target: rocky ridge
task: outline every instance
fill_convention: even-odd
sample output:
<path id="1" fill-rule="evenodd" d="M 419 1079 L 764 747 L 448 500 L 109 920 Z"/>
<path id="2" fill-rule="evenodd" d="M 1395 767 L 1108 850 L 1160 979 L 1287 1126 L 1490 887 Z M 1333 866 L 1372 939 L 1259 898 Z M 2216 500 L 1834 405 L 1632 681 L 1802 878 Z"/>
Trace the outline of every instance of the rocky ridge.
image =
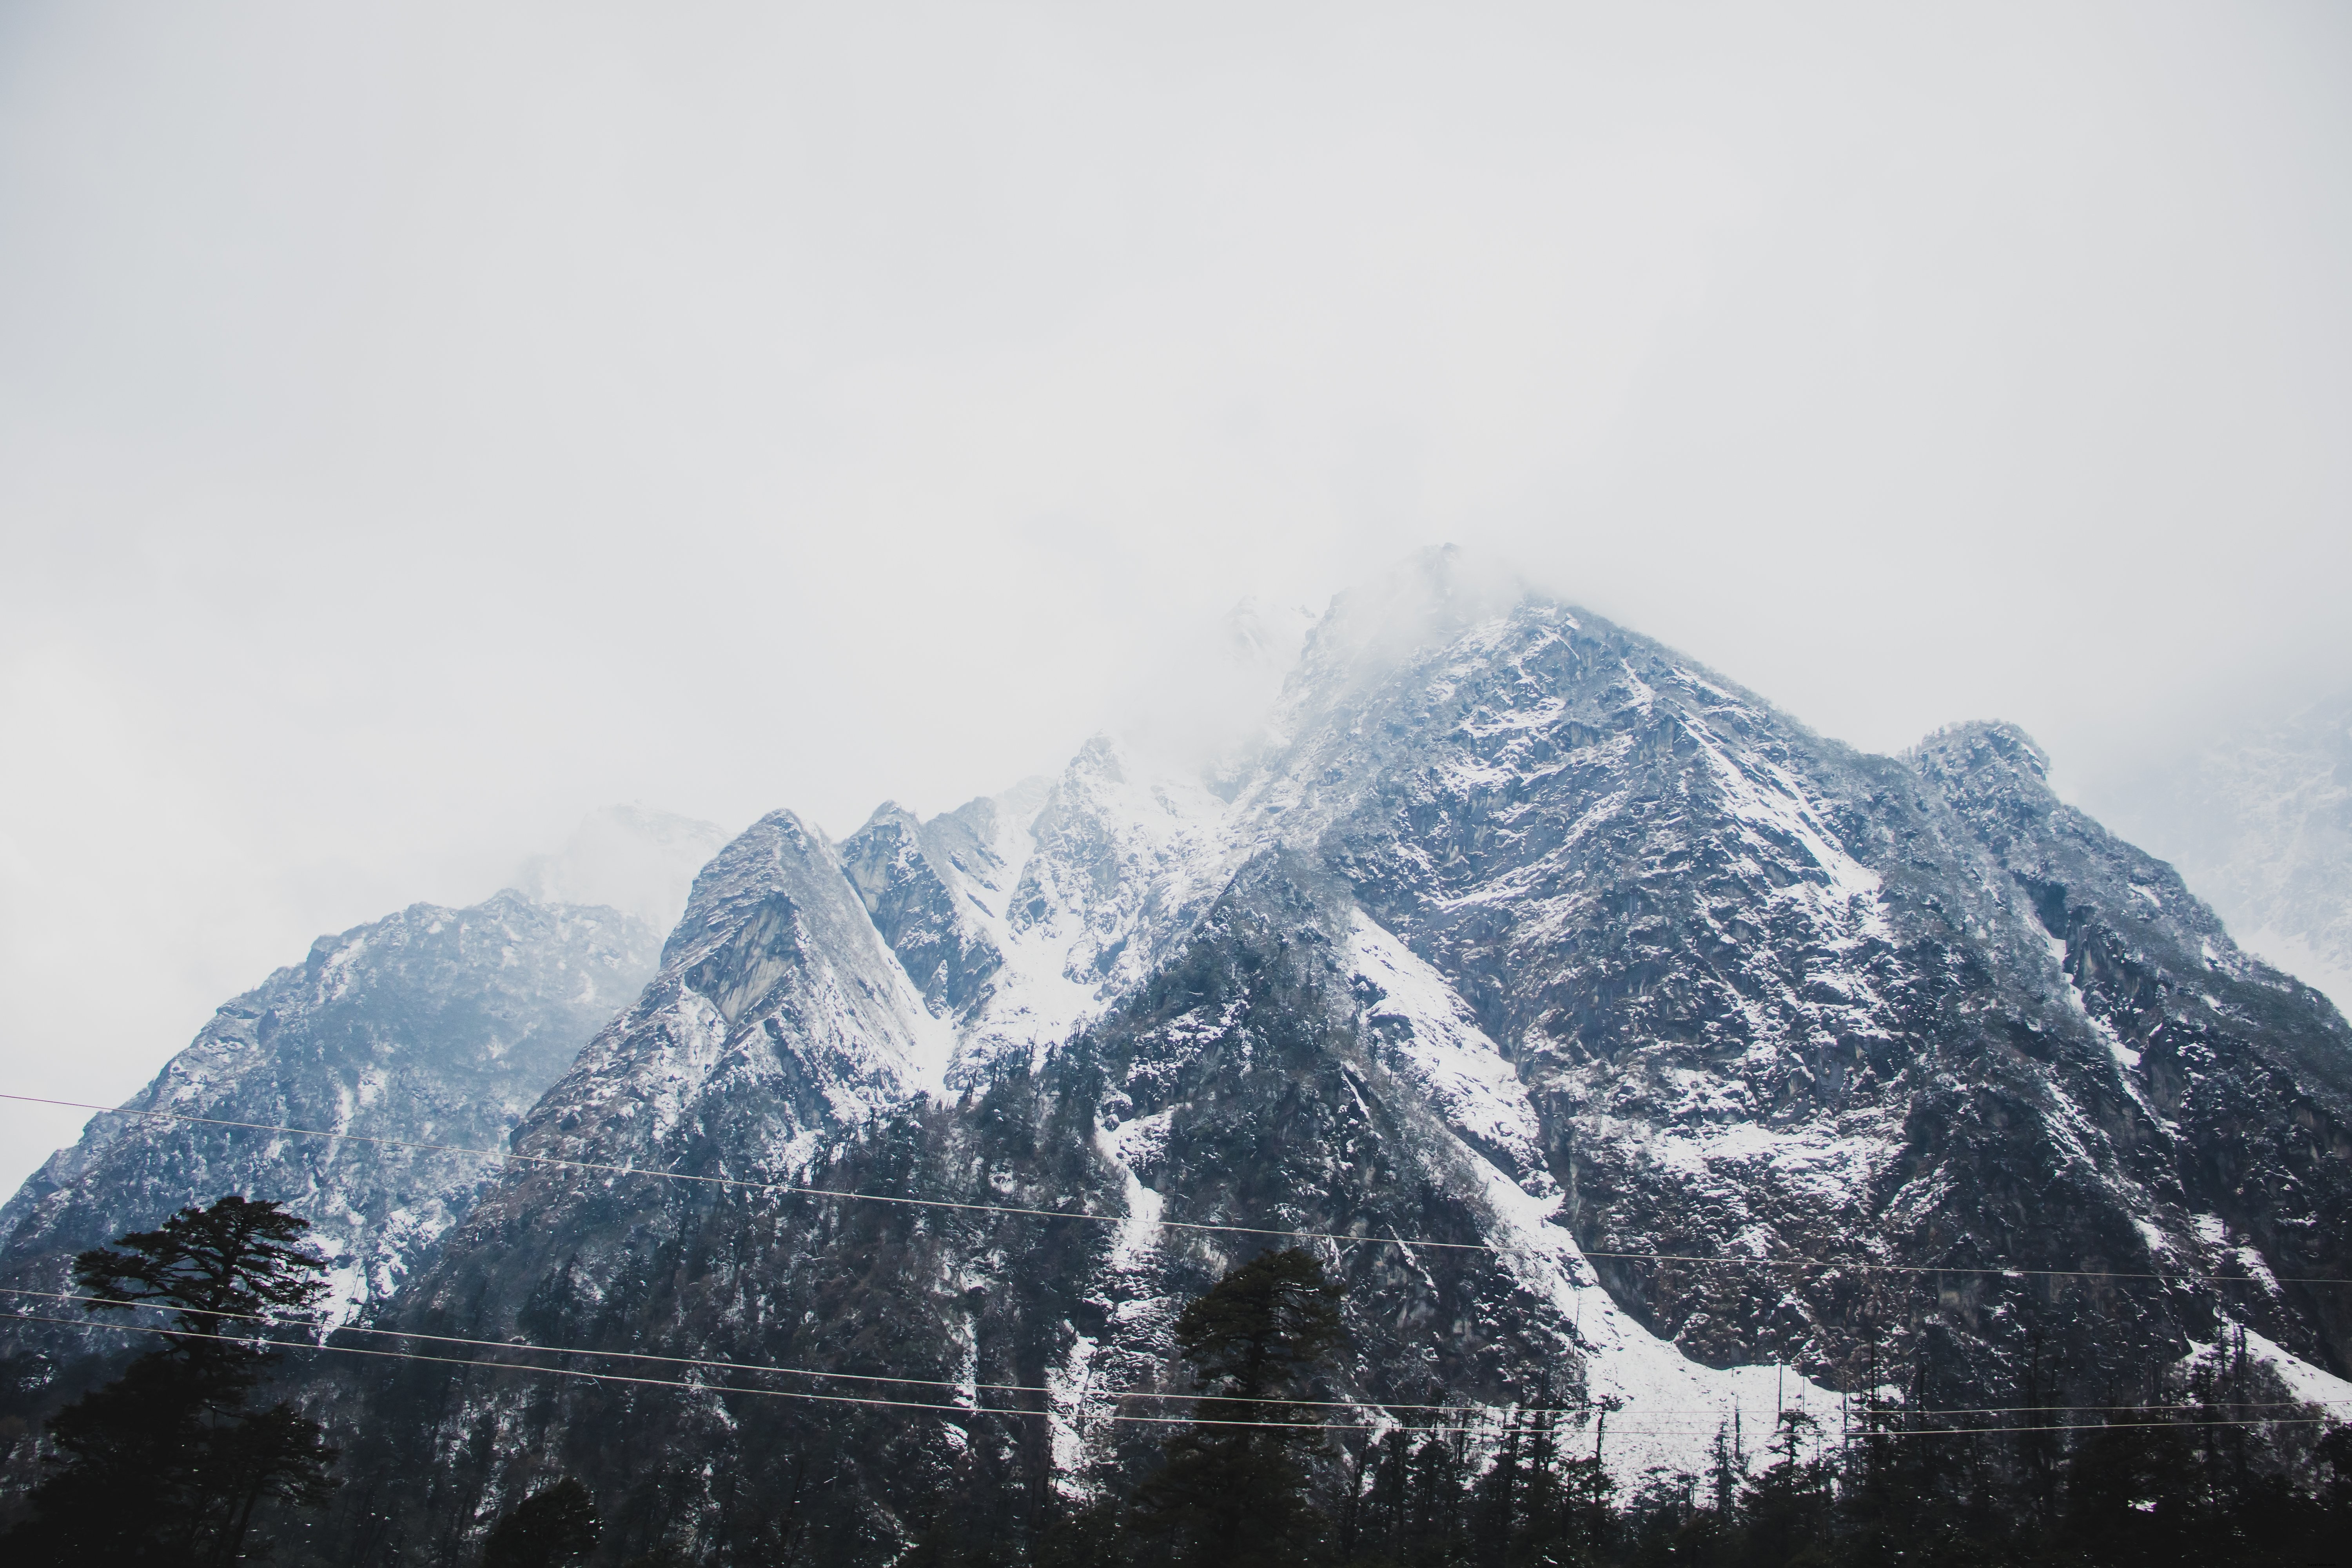
<path id="1" fill-rule="evenodd" d="M 338 1395 L 411 1410 L 374 1423 L 389 1467 L 438 1477 L 402 1519 L 473 1519 L 558 1463 L 625 1490 L 636 1541 L 748 1552 L 773 1497 L 822 1473 L 822 1521 L 842 1560 L 887 1555 L 930 1497 L 994 1495 L 1017 1517 L 1046 1497 L 1116 1484 L 1151 1446 L 1175 1307 L 1267 1237 L 1314 1234 L 1345 1279 L 1358 1355 L 1326 1393 L 1374 1425 L 1421 1404 L 1619 1397 L 1612 1458 L 1630 1481 L 1654 1465 L 1692 1465 L 1734 1413 L 1890 1384 L 1940 1400 L 2014 1395 L 2029 1361 L 2073 1404 L 2096 1404 L 2235 1335 L 2299 1397 L 2352 1397 L 2341 1295 L 2297 1280 L 2351 1276 L 2347 1026 L 2322 996 L 2242 953 L 2171 873 L 2055 801 L 2032 744 L 2005 726 L 1963 725 L 1900 759 L 1856 753 L 1655 643 L 1437 553 L 1335 606 L 1311 637 L 1258 751 L 1199 782 L 1150 777 L 1112 741 L 1092 742 L 1040 797 L 978 802 L 928 823 L 887 806 L 839 847 L 794 830 L 795 908 L 843 906 L 779 939 L 752 896 L 697 902 L 646 999 L 534 1112 L 524 1147 L 681 1174 L 980 1205 L 930 1211 L 702 1183 L 511 1172 L 389 1310 L 386 1323 L 916 1383 L 929 1415 L 877 1414 L 765 1390 L 641 1397 L 497 1379 Z M 635 1462 L 587 1445 L 624 1413 L 648 1425 Z"/>

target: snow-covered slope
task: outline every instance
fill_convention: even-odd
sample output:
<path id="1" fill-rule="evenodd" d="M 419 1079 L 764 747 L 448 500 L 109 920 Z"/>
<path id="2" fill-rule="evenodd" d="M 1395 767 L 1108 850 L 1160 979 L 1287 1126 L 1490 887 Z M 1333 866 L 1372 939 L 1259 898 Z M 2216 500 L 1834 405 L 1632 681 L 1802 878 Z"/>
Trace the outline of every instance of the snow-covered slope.
<path id="1" fill-rule="evenodd" d="M 127 1107 L 415 1142 L 495 1149 L 596 1029 L 639 990 L 654 968 L 656 936 L 617 910 L 538 905 L 509 891 L 467 910 L 421 905 L 316 942 L 306 959 L 229 1002 Z M 78 1143 L 54 1155 L 0 1214 L 0 1284 L 37 1291 L 63 1289 L 72 1254 L 229 1192 L 285 1201 L 314 1224 L 313 1238 L 333 1265 L 331 1312 L 346 1318 L 391 1295 L 497 1172 L 478 1156 L 354 1142 L 257 1134 L 233 1128 L 99 1115 Z M 86 1334 L 0 1322 L 0 1359 L 12 1405 L 37 1404 L 58 1371 L 92 1343 Z M 46 1310 L 20 1297 L 0 1310 Z"/>
<path id="2" fill-rule="evenodd" d="M 829 1133 L 942 1084 L 953 1042 L 873 928 L 832 847 L 787 811 L 766 816 L 724 848 L 698 877 L 684 917 L 663 951 L 660 970 L 635 1003 L 597 1036 L 516 1131 L 515 1146 L 530 1153 L 672 1168 L 695 1147 L 719 1138 L 729 1157 L 779 1174 L 797 1170 Z"/>
<path id="3" fill-rule="evenodd" d="M 874 921 L 909 970 L 936 992 L 935 1008 L 953 1016 L 960 1037 L 950 1082 L 975 1082 L 1001 1065 L 1031 1066 L 1145 976 L 1217 889 L 1224 858 L 1225 804 L 1197 781 L 1139 775 L 1115 739 L 1105 734 L 1089 741 L 1058 778 L 977 801 L 921 825 L 887 803 L 841 849 Z"/>

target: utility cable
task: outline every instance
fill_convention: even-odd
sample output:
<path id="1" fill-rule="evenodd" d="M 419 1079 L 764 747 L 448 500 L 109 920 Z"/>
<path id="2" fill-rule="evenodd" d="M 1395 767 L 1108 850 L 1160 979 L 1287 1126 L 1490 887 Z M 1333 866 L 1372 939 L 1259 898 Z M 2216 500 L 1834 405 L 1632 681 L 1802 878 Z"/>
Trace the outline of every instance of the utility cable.
<path id="1" fill-rule="evenodd" d="M 760 1193 L 795 1194 L 929 1209 L 1118 1226 L 1131 1223 L 1131 1216 L 856 1192 L 788 1183 L 769 1183 L 457 1145 L 198 1116 L 168 1110 L 139 1110 L 0 1092 L 0 1100 L 89 1110 L 126 1117 L 163 1119 L 191 1124 L 366 1143 L 382 1147 L 457 1154 L 609 1175 L 638 1176 Z M 1577 1247 L 1583 1259 L 1921 1275 L 1961 1274 L 1984 1276 L 2196 1283 L 2352 1285 L 2352 1278 L 2231 1275 L 2196 1271 L 2173 1272 L 2039 1268 L 2001 1265 L 1937 1265 L 1676 1254 Z M 1197 1222 L 1155 1219 L 1140 1222 L 1164 1229 L 1328 1242 L 1342 1246 L 1372 1243 L 1505 1256 L 1557 1256 L 1541 1248 Z"/>
<path id="2" fill-rule="evenodd" d="M 729 1371 L 912 1386 L 1049 1395 L 1058 1392 L 1047 1386 L 866 1374 L 642 1352 L 538 1344 L 526 1342 L 464 1337 L 363 1325 L 348 1325 L 326 1330 L 329 1334 L 353 1333 L 470 1348 L 611 1359 Z M 1326 1400 L 1191 1394 L 1160 1390 L 1066 1390 L 1061 1396 L 1092 1400 L 1179 1399 L 1216 1405 L 1249 1404 L 1346 1409 L 1458 1411 L 1467 1407 L 1461 1403 L 1420 1403 L 1375 1400 Z M 0 1287 L 2 1294 L 100 1307 L 173 1312 L 272 1328 L 317 1331 L 326 1326 L 310 1320 L 163 1304 L 160 1302 Z M 1911 1418 L 1930 1415 L 2028 1414 L 2062 1410 L 2071 1414 L 2121 1413 L 2207 1408 L 2208 1405 L 2042 1405 L 1997 1407 L 1941 1407 L 1877 1406 L 1882 1412 Z M 2331 1399 L 2217 1402 L 2237 1409 L 2288 1408 L 2352 1405 L 2352 1397 Z M 1591 1415 L 1600 1407 L 1591 1402 L 1581 1405 L 1509 1405 L 1517 1415 Z M 1620 1407 L 1654 1415 L 1717 1413 L 1721 1406 L 1628 1405 Z M 89 1327 L 129 1326 L 12 1313 L 0 1321 L 66 1322 Z M 258 1340 L 271 1345 L 312 1347 L 320 1341 Z"/>
<path id="3" fill-rule="evenodd" d="M 1052 1411 L 950 1405 L 877 1397 L 756 1388 L 630 1374 L 590 1372 L 493 1361 L 300 1342 L 268 1342 L 278 1347 L 496 1371 L 529 1373 L 591 1383 L 670 1388 L 698 1393 L 730 1394 L 815 1403 L 971 1415 L 1052 1417 Z M 1111 1413 L 1094 1419 L 1147 1425 L 1362 1432 L 1379 1436 L 1400 1430 L 1413 1436 L 1490 1433 L 1493 1424 L 1405 1426 L 1360 1423 L 1257 1421 L 1197 1416 L 1161 1416 Z M 1864 1438 L 2116 1430 L 2119 1423 L 2085 1423 L 1976 1427 L 1930 1427 L 1864 1433 Z M 91 1331 L 141 1333 L 177 1340 L 209 1338 L 188 1331 L 25 1315 L 15 1321 L 44 1322 Z M 2119 1425 L 2126 1431 L 2145 1424 L 2174 1429 L 2263 1426 L 2313 1426 L 2327 1424 L 2326 1417 L 2277 1417 Z M 1686 1436 L 1704 1433 L 1705 1427 L 1665 1428 L 1620 1427 L 1625 1436 Z"/>

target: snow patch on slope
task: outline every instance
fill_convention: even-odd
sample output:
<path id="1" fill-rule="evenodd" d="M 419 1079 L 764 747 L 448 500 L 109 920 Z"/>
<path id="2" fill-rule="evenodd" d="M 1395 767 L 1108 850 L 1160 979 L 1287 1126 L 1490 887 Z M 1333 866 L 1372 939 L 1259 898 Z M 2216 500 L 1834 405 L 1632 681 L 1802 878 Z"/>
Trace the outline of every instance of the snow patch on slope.
<path id="1" fill-rule="evenodd" d="M 1802 1408 L 1822 1422 L 1841 1406 L 1840 1395 L 1790 1370 L 1763 1364 L 1715 1370 L 1690 1360 L 1620 1310 L 1558 1217 L 1563 1198 L 1540 1159 L 1535 1113 L 1515 1072 L 1442 975 L 1360 910 L 1352 922 L 1349 952 L 1352 981 L 1381 994 L 1367 1016 L 1401 1077 L 1424 1089 L 1477 1173 L 1493 1225 L 1486 1237 L 1520 1287 L 1550 1309 L 1557 1324 L 1583 1352 L 1589 1396 L 1623 1402 L 1609 1425 L 1605 1458 L 1621 1485 L 1633 1487 L 1653 1468 L 1699 1473 L 1718 1430 L 1755 1420 L 1769 1433 L 1780 1408 Z M 1506 1173 L 1486 1149 L 1534 1154 L 1533 1167 L 1524 1181 Z M 1378 1029 L 1382 1017 L 1411 1026 L 1395 1037 Z"/>
<path id="2" fill-rule="evenodd" d="M 1223 883 L 1225 804 L 1195 783 L 1145 773 L 1108 736 L 1097 736 L 1043 795 L 1011 794 L 999 798 L 991 871 L 952 863 L 938 868 L 1004 959 L 988 996 L 961 1032 L 949 1077 L 961 1082 L 981 1075 L 994 1061 L 1019 1061 L 1034 1067 L 1138 982 Z"/>
<path id="3" fill-rule="evenodd" d="M 1135 1167 L 1150 1163 L 1159 1147 L 1164 1142 L 1175 1107 L 1115 1127 L 1097 1130 L 1097 1148 L 1122 1174 L 1127 1214 L 1117 1230 L 1110 1260 L 1114 1271 L 1132 1271 L 1149 1260 L 1158 1246 L 1166 1197 L 1143 1184 Z"/>
<path id="4" fill-rule="evenodd" d="M 2193 1349 L 2176 1364 L 2187 1372 L 2201 1363 L 2217 1363 L 2230 1356 L 2232 1339 L 2242 1333 L 2247 1359 L 2269 1367 L 2284 1384 L 2290 1396 L 2305 1404 L 2320 1406 L 2336 1421 L 2352 1420 L 2352 1382 L 2316 1367 L 2266 1337 L 2225 1317 L 2221 1336 L 2211 1343 L 2192 1342 Z"/>
<path id="5" fill-rule="evenodd" d="M 1779 1129 L 1755 1121 L 1744 1121 L 1661 1129 L 1643 1125 L 1639 1133 L 1651 1163 L 1696 1185 L 1739 1184 L 1744 1168 L 1769 1166 L 1777 1184 L 1805 1194 L 1825 1206 L 1853 1205 L 1900 1150 L 1900 1139 L 1881 1133 L 1819 1124 Z"/>
<path id="6" fill-rule="evenodd" d="M 1512 1066 L 1479 1027 L 1470 1011 L 1441 974 L 1362 911 L 1354 911 L 1348 951 L 1351 983 L 1362 993 L 1376 993 L 1364 1016 L 1390 1066 L 1424 1092 L 1448 1125 L 1479 1147 L 1503 1156 L 1529 1190 L 1550 1195 L 1556 1189 L 1542 1156 L 1540 1125 Z"/>
<path id="7" fill-rule="evenodd" d="M 1822 913 L 1841 915 L 1858 904 L 1864 912 L 1862 934 L 1885 934 L 1887 929 L 1878 905 L 1881 878 L 1845 851 L 1811 806 L 1803 791 L 1780 765 L 1747 751 L 1738 755 L 1695 714 L 1684 722 L 1724 792 L 1724 804 L 1750 847 L 1771 857 L 1787 842 L 1800 846 L 1822 874 L 1822 879 L 1797 885 L 1811 891 L 1801 895 Z"/>

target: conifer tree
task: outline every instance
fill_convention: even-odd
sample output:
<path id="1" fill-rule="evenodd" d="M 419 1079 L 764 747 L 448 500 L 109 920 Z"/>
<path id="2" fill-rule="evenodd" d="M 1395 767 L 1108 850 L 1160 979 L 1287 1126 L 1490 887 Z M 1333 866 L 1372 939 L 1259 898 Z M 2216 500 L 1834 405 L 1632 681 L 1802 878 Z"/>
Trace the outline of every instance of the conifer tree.
<path id="1" fill-rule="evenodd" d="M 592 1497 L 578 1480 L 565 1478 L 525 1499 L 500 1520 L 488 1537 L 482 1560 L 483 1568 L 572 1568 L 585 1559 L 601 1537 L 601 1525 Z"/>
<path id="2" fill-rule="evenodd" d="M 1801 1551 L 1821 1542 L 1829 1532 L 1832 1481 L 1827 1464 L 1806 1458 L 1805 1445 L 1819 1431 L 1816 1419 L 1801 1409 L 1785 1409 L 1780 1413 L 1775 1439 L 1770 1446 L 1776 1460 L 1750 1480 L 1741 1500 L 1747 1562 L 1777 1565 L 1797 1562 Z"/>
<path id="3" fill-rule="evenodd" d="M 1475 1561 L 1486 1568 L 1502 1568 L 1519 1529 L 1526 1498 L 1525 1427 L 1522 1415 L 1515 1410 L 1508 1419 L 1486 1471 L 1474 1483 L 1477 1496 L 1472 1543 Z"/>
<path id="4" fill-rule="evenodd" d="M 1174 1328 L 1178 1347 L 1202 1388 L 1192 1427 L 1169 1439 L 1165 1465 L 1139 1491 L 1137 1526 L 1164 1542 L 1177 1562 L 1230 1567 L 1295 1563 L 1318 1549 L 1322 1523 L 1305 1498 L 1305 1478 L 1295 1454 L 1319 1435 L 1306 1428 L 1313 1418 L 1293 1403 L 1345 1336 L 1339 1307 L 1342 1290 L 1312 1255 L 1293 1249 L 1265 1253 L 1234 1270 L 1184 1310 Z"/>
<path id="5" fill-rule="evenodd" d="M 73 1273 L 93 1313 L 162 1307 L 173 1312 L 169 1340 L 133 1362 L 121 1377 L 64 1408 L 49 1424 L 55 1469 L 33 1493 L 31 1516 L 2 1542 L 13 1564 L 225 1564 L 243 1554 L 259 1507 L 270 1500 L 317 1507 L 333 1486 L 328 1473 L 336 1457 L 319 1425 L 282 1404 L 248 1410 L 249 1396 L 271 1364 L 267 1338 L 278 1326 L 299 1321 L 323 1291 L 323 1262 L 300 1245 L 309 1224 L 274 1203 L 229 1194 L 208 1207 L 183 1209 L 155 1231 L 132 1234 L 76 1258 Z"/>

